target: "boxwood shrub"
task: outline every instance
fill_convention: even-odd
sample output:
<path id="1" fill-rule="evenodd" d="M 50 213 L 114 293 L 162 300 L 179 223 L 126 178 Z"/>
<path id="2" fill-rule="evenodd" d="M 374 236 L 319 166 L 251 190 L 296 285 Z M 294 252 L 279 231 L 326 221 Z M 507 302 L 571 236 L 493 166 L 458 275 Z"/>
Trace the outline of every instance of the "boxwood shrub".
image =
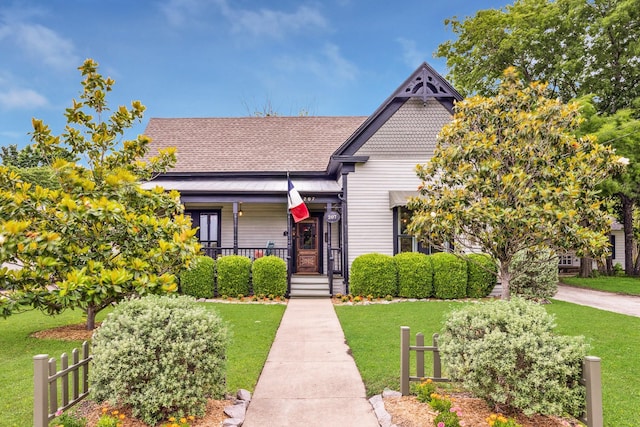
<path id="1" fill-rule="evenodd" d="M 434 297 L 442 299 L 465 298 L 467 289 L 467 262 L 463 259 L 451 253 L 442 252 L 430 255 L 432 262 L 434 273 L 434 279 L 433 283 L 434 289 Z"/>
<path id="2" fill-rule="evenodd" d="M 579 415 L 584 406 L 585 388 L 580 384 L 582 361 L 588 350 L 584 337 L 571 337 L 554 335 L 555 319 L 540 305 L 517 297 L 509 301 L 498 300 L 465 306 L 451 313 L 447 319 L 438 344 L 449 375 L 454 381 L 460 381 L 465 389 L 486 400 L 491 407 L 499 406 L 509 410 L 521 410 L 527 415 L 537 414 L 562 415 L 568 413 L 574 416 Z"/>
<path id="3" fill-rule="evenodd" d="M 285 296 L 287 289 L 287 266 L 285 261 L 278 257 L 270 255 L 256 259 L 253 263 L 252 267 L 253 283 L 253 291 L 255 295 L 262 295 Z"/>
<path id="4" fill-rule="evenodd" d="M 394 256 L 394 259 L 398 273 L 398 296 L 409 298 L 426 298 L 432 296 L 433 292 L 433 270 L 430 257 L 425 254 L 414 252 L 403 252 Z"/>
<path id="5" fill-rule="evenodd" d="M 235 297 L 242 295 L 247 296 L 250 292 L 251 261 L 248 257 L 239 255 L 229 255 L 218 258 L 216 262 L 217 280 L 217 292 L 219 296 L 226 295 L 224 296 Z"/>
<path id="6" fill-rule="evenodd" d="M 489 295 L 495 286 L 497 279 L 497 265 L 488 254 L 469 254 L 467 257 L 468 280 L 467 278 L 467 296 L 471 298 L 483 298 Z"/>
<path id="7" fill-rule="evenodd" d="M 378 253 L 370 253 L 358 256 L 352 263 L 350 281 L 352 294 L 363 296 L 384 297 L 388 295 L 397 296 L 397 273 L 396 264 L 392 256 Z"/>
<path id="8" fill-rule="evenodd" d="M 226 355 L 229 338 L 227 327 L 217 313 L 198 305 L 191 296 L 161 296 L 151 295 L 142 298 L 129 300 L 119 303 L 94 334 L 92 341 L 93 363 L 89 372 L 93 398 L 99 402 L 107 401 L 113 405 L 131 407 L 134 416 L 153 426 L 171 416 L 204 415 L 208 398 L 222 399 L 226 386 Z"/>
<path id="9" fill-rule="evenodd" d="M 180 290 L 182 294 L 188 295 L 197 298 L 213 298 L 215 289 L 214 276 L 215 261 L 210 257 L 206 256 L 197 256 L 193 262 L 190 268 L 184 271 L 180 275 Z"/>

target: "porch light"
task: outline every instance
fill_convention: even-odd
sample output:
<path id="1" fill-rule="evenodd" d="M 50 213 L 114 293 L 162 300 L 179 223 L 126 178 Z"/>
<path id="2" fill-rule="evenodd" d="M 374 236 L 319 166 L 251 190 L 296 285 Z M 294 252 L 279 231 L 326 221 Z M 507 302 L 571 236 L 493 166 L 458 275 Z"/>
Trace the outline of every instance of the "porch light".
<path id="1" fill-rule="evenodd" d="M 242 216 L 243 214 L 242 208 L 242 204 L 240 201 L 239 205 L 238 216 Z"/>

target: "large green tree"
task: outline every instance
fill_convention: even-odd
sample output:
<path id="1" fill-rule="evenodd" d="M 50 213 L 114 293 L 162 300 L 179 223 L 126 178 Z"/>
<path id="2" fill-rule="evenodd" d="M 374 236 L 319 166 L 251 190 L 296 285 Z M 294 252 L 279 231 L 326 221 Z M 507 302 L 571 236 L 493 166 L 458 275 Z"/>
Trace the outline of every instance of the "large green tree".
<path id="1" fill-rule="evenodd" d="M 87 313 L 87 329 L 94 329 L 96 313 L 111 304 L 131 295 L 171 292 L 176 289 L 175 275 L 199 250 L 189 218 L 185 218 L 178 194 L 158 188 L 147 190 L 141 188 L 139 182 L 168 169 L 175 161 L 175 151 L 169 150 L 146 162 L 141 160 L 148 150 L 149 138 L 142 135 L 133 140 L 122 140 L 125 130 L 142 117 L 144 106 L 138 101 L 132 102 L 130 109 L 122 105 L 110 113 L 105 94 L 111 90 L 114 82 L 98 73 L 98 64 L 88 59 L 79 69 L 84 77 L 80 100 L 66 110 L 67 125 L 63 134 L 55 137 L 41 120 L 33 120 L 33 149 L 44 158 L 56 158 L 51 165 L 60 188 L 44 188 L 26 181 L 20 175 L 20 171 L 4 166 L 0 167 L 0 285 L 5 290 L 0 297 L 0 310 L 4 316 L 28 307 L 35 307 L 53 315 L 67 308 L 80 308 Z M 61 150 L 67 150 L 75 157 L 82 158 L 82 163 L 69 161 L 58 155 Z"/>
<path id="2" fill-rule="evenodd" d="M 598 110 L 613 113 L 621 108 L 630 107 L 634 99 L 640 96 L 640 68 L 637 63 L 640 52 L 640 10 L 637 0 L 516 0 L 513 4 L 501 9 L 482 10 L 462 20 L 455 18 L 444 21 L 458 38 L 439 45 L 436 55 L 446 58 L 450 78 L 457 88 L 467 94 L 491 95 L 496 93 L 504 69 L 514 66 L 527 82 L 540 81 L 548 82 L 552 96 L 559 96 L 566 102 L 574 98 L 592 93 L 597 95 Z"/>
<path id="3" fill-rule="evenodd" d="M 453 120 L 441 130 L 434 155 L 430 162 L 416 169 L 422 181 L 419 197 L 410 201 L 409 208 L 416 211 L 408 228 L 414 235 L 430 241 L 452 241 L 457 251 L 466 248 L 479 249 L 491 255 L 498 263 L 503 298 L 510 298 L 511 263 L 516 253 L 525 249 L 544 246 L 556 250 L 578 249 L 581 254 L 599 256 L 606 252 L 610 222 L 596 187 L 625 162 L 609 148 L 597 143 L 593 137 L 576 138 L 573 132 L 580 123 L 579 104 L 567 104 L 545 97 L 546 85 L 535 82 L 528 84 L 520 79 L 515 69 L 509 68 L 504 73 L 497 94 L 492 97 L 472 96 L 457 104 Z"/>
<path id="4" fill-rule="evenodd" d="M 477 93 L 488 96 L 496 93 L 504 68 L 514 66 L 526 82 L 541 81 L 548 82 L 548 95 L 566 101 L 592 94 L 598 113 L 608 116 L 615 115 L 618 110 L 633 108 L 634 100 L 640 96 L 640 7 L 637 0 L 518 0 L 502 9 L 482 10 L 462 20 L 453 17 L 445 22 L 457 36 L 456 40 L 445 42 L 438 47 L 437 56 L 445 57 L 450 70 L 449 77 L 457 88 L 467 94 Z M 634 207 L 640 200 L 635 189 L 640 187 L 640 174 L 621 174 L 616 193 L 620 200 L 620 220 L 623 224 L 627 238 L 632 235 Z M 601 143 L 611 144 L 615 149 L 625 151 L 625 147 L 618 135 L 608 132 L 598 136 Z M 638 272 L 629 268 L 634 264 L 632 253 L 633 244 L 628 244 L 625 256 L 625 271 L 630 275 Z M 591 270 L 591 260 L 583 265 Z M 633 164 L 636 156 L 628 156 Z"/>

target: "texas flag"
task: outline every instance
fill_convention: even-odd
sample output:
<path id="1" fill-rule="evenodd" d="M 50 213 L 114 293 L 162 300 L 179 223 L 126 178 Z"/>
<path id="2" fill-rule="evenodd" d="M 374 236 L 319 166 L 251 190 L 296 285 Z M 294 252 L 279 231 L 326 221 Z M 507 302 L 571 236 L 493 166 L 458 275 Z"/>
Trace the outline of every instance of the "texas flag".
<path id="1" fill-rule="evenodd" d="M 291 180 L 288 178 L 288 207 L 296 223 L 305 219 L 309 217 L 309 212 L 299 193 L 295 188 Z"/>

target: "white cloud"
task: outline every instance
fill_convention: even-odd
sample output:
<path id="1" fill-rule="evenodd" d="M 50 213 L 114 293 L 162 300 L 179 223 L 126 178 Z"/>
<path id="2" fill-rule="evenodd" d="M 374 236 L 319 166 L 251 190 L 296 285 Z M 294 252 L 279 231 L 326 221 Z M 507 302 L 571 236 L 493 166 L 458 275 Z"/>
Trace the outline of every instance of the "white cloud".
<path id="1" fill-rule="evenodd" d="M 328 23 L 322 14 L 317 10 L 307 6 L 299 6 L 297 10 L 289 13 L 265 8 L 257 10 L 251 10 L 231 9 L 227 4 L 226 0 L 220 0 L 220 5 L 223 15 L 228 19 L 232 26 L 232 31 L 236 33 L 247 34 L 257 37 L 264 37 L 281 38 L 290 33 L 297 33 L 301 31 L 309 31 L 317 29 L 324 29 L 328 28 Z"/>
<path id="2" fill-rule="evenodd" d="M 232 33 L 250 36 L 256 38 L 263 37 L 280 39 L 291 33 L 296 33 L 327 29 L 329 25 L 322 13 L 318 9 L 308 6 L 302 5 L 293 11 L 289 12 L 266 8 L 247 9 L 235 8 L 233 3 L 226 0 L 169 0 L 160 7 L 169 24 L 175 27 L 183 27 L 189 25 L 201 25 L 213 14 L 219 13 L 229 22 Z"/>
<path id="3" fill-rule="evenodd" d="M 315 56 L 308 55 L 301 58 L 294 58 L 289 56 L 283 57 L 277 60 L 277 66 L 288 72 L 300 72 L 313 75 L 320 80 L 324 81 L 333 86 L 340 85 L 355 80 L 358 74 L 358 70 L 357 66 L 343 57 L 338 46 L 331 44 L 326 44 L 319 55 Z"/>
<path id="4" fill-rule="evenodd" d="M 31 89 L 17 89 L 14 88 L 6 90 L 0 90 L 0 108 L 7 110 L 24 109 L 28 109 L 46 106 L 48 105 L 47 99 L 42 95 Z"/>
<path id="5" fill-rule="evenodd" d="M 416 45 L 415 41 L 400 37 L 395 40 L 401 45 L 402 51 L 402 57 L 404 62 L 412 69 L 418 67 L 421 63 L 425 61 L 427 57 L 426 53 L 419 50 Z"/>
<path id="6" fill-rule="evenodd" d="M 198 18 L 204 8 L 210 1 L 194 0 L 170 0 L 159 7 L 171 26 L 178 27 L 186 26 L 190 20 Z"/>
<path id="7" fill-rule="evenodd" d="M 75 68 L 79 62 L 79 58 L 74 53 L 75 48 L 71 41 L 62 37 L 52 30 L 39 24 L 29 24 L 21 23 L 15 25 L 13 29 L 15 38 L 20 47 L 31 56 L 42 60 L 45 64 L 58 69 L 66 69 L 71 67 Z"/>

